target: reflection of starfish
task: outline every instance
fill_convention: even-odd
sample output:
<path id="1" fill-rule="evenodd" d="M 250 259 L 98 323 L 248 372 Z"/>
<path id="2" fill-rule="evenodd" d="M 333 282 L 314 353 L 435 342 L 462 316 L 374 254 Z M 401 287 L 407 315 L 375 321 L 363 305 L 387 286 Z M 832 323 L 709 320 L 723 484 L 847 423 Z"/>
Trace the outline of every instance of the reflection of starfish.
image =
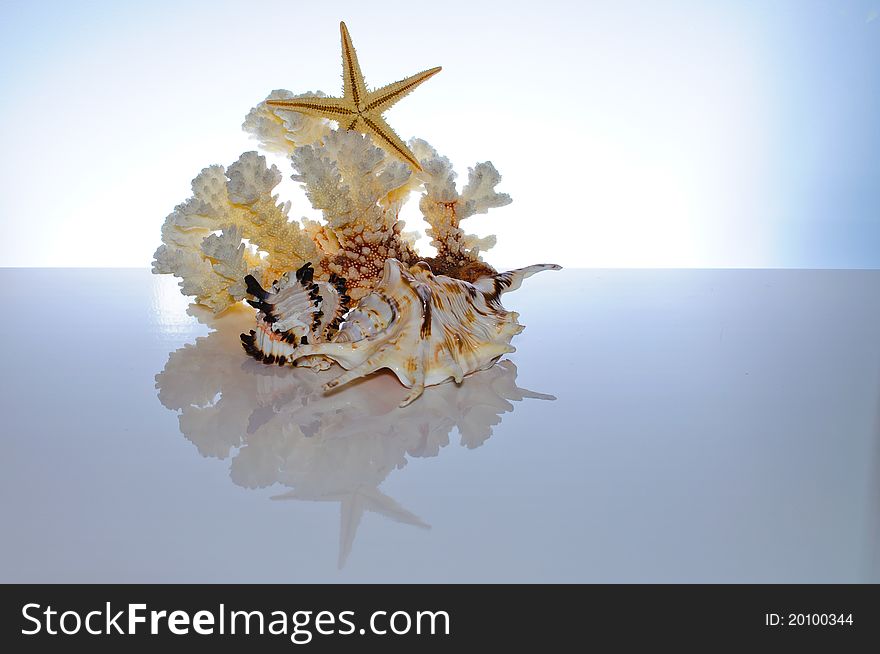
<path id="1" fill-rule="evenodd" d="M 472 449 L 481 446 L 493 433 L 495 426 L 525 398 L 556 399 L 551 395 L 535 393 L 516 386 L 517 368 L 513 361 L 504 360 L 465 379 L 461 385 L 447 384 L 428 388 L 419 402 L 400 409 L 400 401 L 408 391 L 390 374 L 378 374 L 332 394 L 324 394 L 322 387 L 337 371 L 314 372 L 309 369 L 268 367 L 250 359 L 242 363 L 233 355 L 240 343 L 238 336 L 253 320 L 252 313 L 241 311 L 205 321 L 217 330 L 170 354 L 164 370 L 155 377 L 161 404 L 179 413 L 179 424 L 183 435 L 195 445 L 203 456 L 231 459 L 230 474 L 232 482 L 245 488 L 266 488 L 278 483 L 290 489 L 272 499 L 340 503 L 339 566 L 343 566 L 351 551 L 364 513 L 370 512 L 403 524 L 428 529 L 429 525 L 379 489 L 392 472 L 404 468 L 412 458 L 437 457 L 450 443 L 450 434 L 457 429 L 463 446 Z"/>
<path id="2" fill-rule="evenodd" d="M 421 170 L 418 160 L 383 118 L 382 114 L 420 84 L 441 70 L 438 66 L 373 91 L 368 91 L 346 26 L 343 21 L 340 25 L 341 32 L 344 88 L 342 98 L 312 96 L 283 100 L 266 100 L 268 105 L 291 110 L 313 116 L 337 121 L 342 128 L 371 135 L 376 143 L 410 164 L 415 170 Z"/>
<path id="3" fill-rule="evenodd" d="M 401 523 L 412 525 L 426 529 L 431 527 L 419 518 L 399 505 L 396 501 L 385 495 L 377 488 L 362 488 L 327 494 L 316 497 L 308 497 L 294 490 L 271 498 L 276 500 L 289 499 L 304 499 L 316 501 L 339 501 L 341 506 L 338 565 L 339 569 L 343 568 L 352 548 L 358 526 L 365 511 L 371 511 Z"/>

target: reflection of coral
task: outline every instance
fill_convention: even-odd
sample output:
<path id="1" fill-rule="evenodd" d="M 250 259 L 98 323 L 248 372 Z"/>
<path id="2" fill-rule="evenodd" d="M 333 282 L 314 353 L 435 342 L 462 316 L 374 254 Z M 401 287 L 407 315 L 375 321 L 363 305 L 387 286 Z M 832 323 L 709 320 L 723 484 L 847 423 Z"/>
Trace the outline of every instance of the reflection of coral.
<path id="1" fill-rule="evenodd" d="M 373 511 L 400 522 L 425 527 L 423 522 L 377 488 L 392 471 L 405 466 L 409 457 L 434 457 L 448 444 L 452 428 L 457 428 L 463 445 L 475 449 L 490 437 L 502 414 L 513 411 L 513 402 L 527 398 L 556 399 L 516 387 L 516 365 L 507 360 L 468 378 L 459 386 L 448 384 L 427 389 L 420 402 L 400 409 L 398 405 L 407 392 L 389 375 L 375 375 L 338 392 L 324 395 L 321 385 L 336 373 L 273 367 L 230 355 L 237 350 L 238 332 L 251 317 L 243 313 L 226 319 L 220 329 L 170 354 L 165 368 L 156 378 L 160 402 L 169 409 L 180 411 L 180 427 L 184 436 L 195 444 L 202 456 L 232 457 L 231 476 L 235 484 L 254 489 L 279 483 L 292 489 L 276 498 L 339 502 L 341 506 L 340 567 L 348 555 L 363 512 Z"/>

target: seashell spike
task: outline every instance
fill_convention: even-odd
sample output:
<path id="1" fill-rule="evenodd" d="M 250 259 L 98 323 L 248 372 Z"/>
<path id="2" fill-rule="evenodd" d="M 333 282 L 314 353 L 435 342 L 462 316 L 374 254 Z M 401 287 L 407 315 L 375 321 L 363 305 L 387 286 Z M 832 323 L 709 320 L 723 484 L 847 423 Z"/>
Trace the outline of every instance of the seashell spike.
<path id="1" fill-rule="evenodd" d="M 560 270 L 562 267 L 556 264 L 538 264 L 482 278 L 473 283 L 480 290 L 486 293 L 496 292 L 499 295 L 516 290 L 521 286 L 523 280 L 539 272 L 546 270 Z"/>
<path id="2" fill-rule="evenodd" d="M 394 258 L 385 261 L 382 277 L 372 292 L 366 295 L 348 315 L 331 341 L 297 347 L 293 358 L 321 355 L 335 361 L 348 371 L 325 385 L 325 390 L 331 390 L 383 368 L 389 368 L 404 385 L 412 389 L 400 406 L 405 406 L 420 396 L 426 386 L 435 385 L 451 379 L 460 382 L 468 374 L 491 367 L 503 354 L 515 351 L 509 341 L 524 328 L 517 321 L 518 313 L 505 311 L 499 296 L 519 287 L 524 279 L 542 270 L 559 270 L 559 265 L 543 264 L 489 276 L 472 283 L 442 275 L 434 275 L 426 262 L 420 262 L 408 268 Z"/>

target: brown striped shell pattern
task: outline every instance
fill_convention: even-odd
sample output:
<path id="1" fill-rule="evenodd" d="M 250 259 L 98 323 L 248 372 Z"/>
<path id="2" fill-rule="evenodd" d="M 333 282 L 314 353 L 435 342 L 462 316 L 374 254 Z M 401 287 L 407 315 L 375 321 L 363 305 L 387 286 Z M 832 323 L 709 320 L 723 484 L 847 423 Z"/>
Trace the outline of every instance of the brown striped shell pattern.
<path id="1" fill-rule="evenodd" d="M 424 260 L 407 267 L 396 259 L 388 258 L 379 282 L 351 308 L 344 279 L 335 275 L 326 281 L 314 281 L 314 269 L 307 263 L 292 275 L 288 273 L 265 290 L 252 275 L 246 278 L 248 292 L 255 299 L 247 301 L 258 309 L 256 329 L 240 336 L 245 350 L 254 358 L 268 364 L 328 367 L 333 360 L 347 371 L 324 386 L 327 391 L 384 368 L 390 369 L 405 386 L 412 389 L 400 406 L 405 406 L 420 396 L 425 387 L 453 380 L 459 384 L 464 376 L 491 367 L 503 354 L 515 351 L 509 341 L 524 328 L 517 320 L 518 313 L 506 311 L 501 303 L 501 294 L 518 289 L 524 279 L 542 270 L 559 270 L 559 265 L 541 264 L 498 274 L 489 274 L 470 282 L 443 275 L 435 275 Z"/>

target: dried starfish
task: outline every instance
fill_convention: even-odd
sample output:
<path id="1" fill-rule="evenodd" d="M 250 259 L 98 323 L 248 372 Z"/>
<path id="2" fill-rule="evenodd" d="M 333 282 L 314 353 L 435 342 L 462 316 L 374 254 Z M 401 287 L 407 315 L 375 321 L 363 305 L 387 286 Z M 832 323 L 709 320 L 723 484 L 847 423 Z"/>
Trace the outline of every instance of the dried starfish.
<path id="1" fill-rule="evenodd" d="M 343 72 L 344 85 L 342 98 L 309 96 L 285 100 L 266 100 L 267 105 L 296 111 L 305 114 L 337 121 L 341 128 L 357 131 L 371 136 L 377 144 L 405 161 L 416 170 L 422 170 L 415 156 L 382 116 L 385 111 L 427 79 L 440 72 L 441 67 L 432 68 L 372 91 L 367 90 L 364 79 L 350 35 L 344 22 L 340 22 L 342 48 Z"/>

